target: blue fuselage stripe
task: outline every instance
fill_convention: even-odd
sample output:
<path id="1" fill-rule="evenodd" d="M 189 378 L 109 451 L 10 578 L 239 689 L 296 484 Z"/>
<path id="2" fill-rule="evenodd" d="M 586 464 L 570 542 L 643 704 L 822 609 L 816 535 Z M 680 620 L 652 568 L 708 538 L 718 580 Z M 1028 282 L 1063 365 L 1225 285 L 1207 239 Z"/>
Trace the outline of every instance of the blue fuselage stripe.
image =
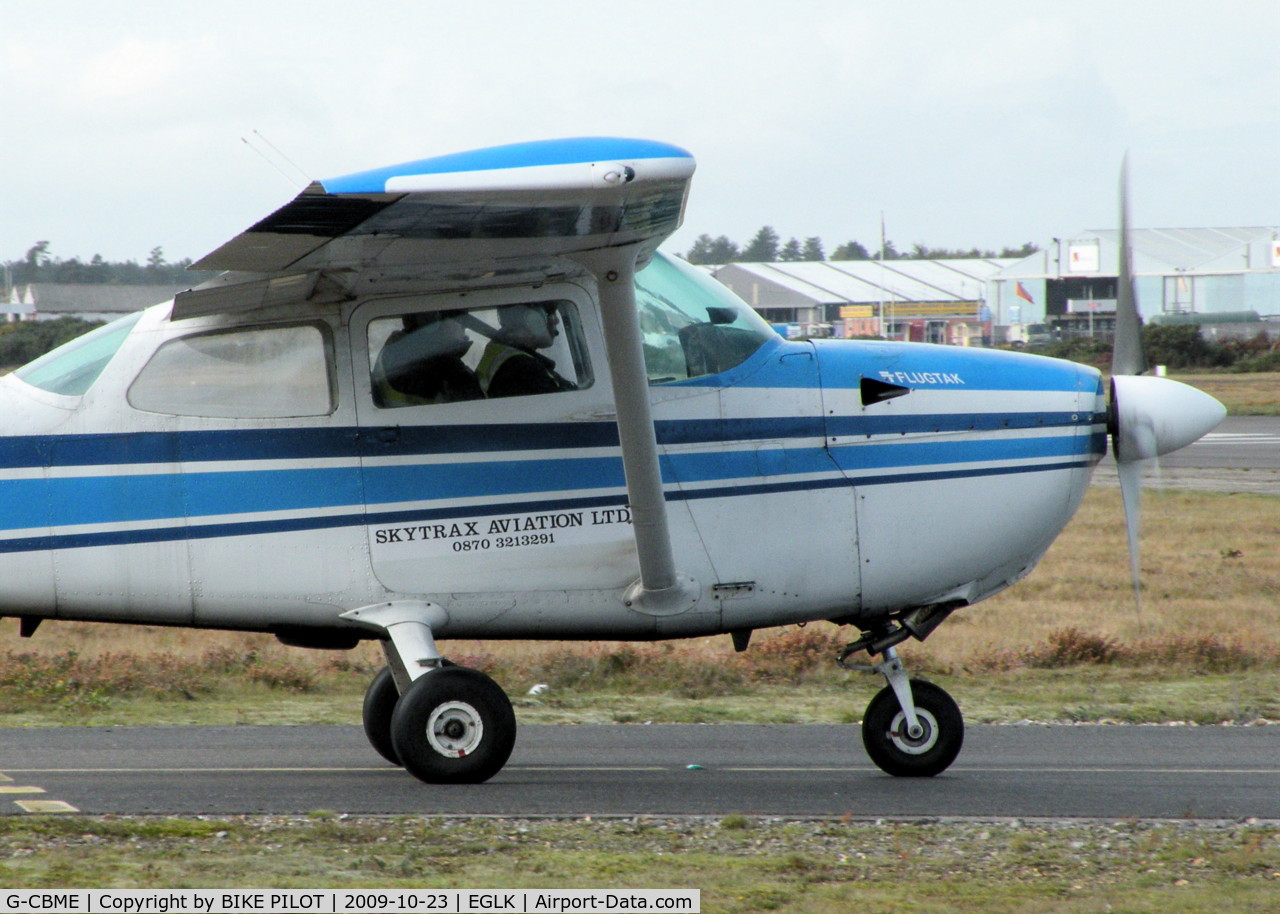
<path id="1" fill-rule="evenodd" d="M 109 530 L 84 533 L 40 535 L 0 540 L 0 554 L 43 550 L 231 537 L 385 524 L 421 523 L 475 516 L 476 506 L 442 508 L 279 518 L 272 520 L 188 525 L 182 524 L 135 530 Z M 1081 459 L 1047 464 L 1003 466 L 903 473 L 829 477 L 825 479 L 721 486 L 666 493 L 668 501 L 697 500 L 881 485 L 1073 470 L 1092 466 L 1092 460 Z M 525 513 L 623 506 L 628 502 L 624 494 L 587 497 L 485 504 L 484 511 L 491 514 Z"/>
<path id="2" fill-rule="evenodd" d="M 543 459 L 391 464 L 370 463 L 336 467 L 53 477 L 5 480 L 5 498 L 0 501 L 0 528 L 12 530 L 144 522 L 188 517 L 193 519 L 244 514 L 325 510 L 451 499 L 507 497 L 542 493 L 621 489 L 626 483 L 618 456 L 575 457 L 568 455 Z M 1080 434 L 979 440 L 870 442 L 830 448 L 818 445 L 668 454 L 660 458 L 666 482 L 683 485 L 767 477 L 821 476 L 883 469 L 1085 457 L 1096 452 L 1096 436 Z M 811 483 L 795 481 L 801 489 Z"/>
<path id="3" fill-rule="evenodd" d="M 313 510 L 361 503 L 362 497 L 360 470 L 354 467 L 342 468 L 200 473 L 175 473 L 6 480 L 2 482 L 4 497 L 0 504 L 0 529 L 26 529 L 39 527 L 142 522 L 189 516 L 193 518 L 254 512 Z"/>
<path id="4" fill-rule="evenodd" d="M 306 429 L 192 431 L 184 432 L 0 437 L 0 469 L 44 468 L 262 460 L 359 458 L 617 447 L 616 424 L 608 422 L 403 427 L 383 429 L 351 427 Z M 706 444 L 855 435 L 899 435 L 965 431 L 989 431 L 1060 427 L 1087 427 L 1101 420 L 1091 415 L 1056 412 L 1030 412 L 998 415 L 939 414 L 880 417 L 847 416 L 657 421 L 655 425 L 660 445 Z"/>
<path id="5" fill-rule="evenodd" d="M 580 458 L 567 457 L 557 459 L 365 467 L 366 501 L 371 505 L 411 501 L 512 495 L 619 487 L 625 485 L 620 457 Z"/>

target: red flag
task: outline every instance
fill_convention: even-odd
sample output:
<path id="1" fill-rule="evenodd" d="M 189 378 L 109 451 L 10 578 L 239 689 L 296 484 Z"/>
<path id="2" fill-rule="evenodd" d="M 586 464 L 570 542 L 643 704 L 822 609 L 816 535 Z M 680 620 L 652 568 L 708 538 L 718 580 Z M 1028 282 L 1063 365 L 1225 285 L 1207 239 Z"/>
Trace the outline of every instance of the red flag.
<path id="1" fill-rule="evenodd" d="M 1030 294 L 1025 288 L 1022 283 L 1016 283 L 1016 296 L 1030 303 L 1034 304 L 1034 300 Z"/>

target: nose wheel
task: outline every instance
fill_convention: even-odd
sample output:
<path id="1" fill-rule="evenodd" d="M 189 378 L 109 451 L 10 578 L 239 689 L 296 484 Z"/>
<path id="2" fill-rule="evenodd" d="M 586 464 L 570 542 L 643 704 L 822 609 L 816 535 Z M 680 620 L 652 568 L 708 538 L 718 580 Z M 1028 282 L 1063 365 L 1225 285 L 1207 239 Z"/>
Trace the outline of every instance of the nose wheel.
<path id="1" fill-rule="evenodd" d="M 843 650 L 837 661 L 843 668 L 882 674 L 888 683 L 869 703 L 862 723 L 862 739 L 868 755 L 875 764 L 888 774 L 899 777 L 932 777 L 944 771 L 954 762 L 963 745 L 964 723 L 959 707 L 946 691 L 927 681 L 909 678 L 894 646 L 901 641 L 900 630 L 869 633 Z M 882 662 L 867 666 L 847 662 L 860 649 L 882 654 Z"/>
<path id="2" fill-rule="evenodd" d="M 959 754 L 963 743 L 964 727 L 962 716 L 957 704 L 943 689 L 923 680 L 909 680 L 918 727 L 912 729 L 894 688 L 888 685 L 874 697 L 868 706 L 862 725 L 862 737 L 867 754 L 876 765 L 888 774 L 900 777 L 931 777 L 947 769 Z"/>

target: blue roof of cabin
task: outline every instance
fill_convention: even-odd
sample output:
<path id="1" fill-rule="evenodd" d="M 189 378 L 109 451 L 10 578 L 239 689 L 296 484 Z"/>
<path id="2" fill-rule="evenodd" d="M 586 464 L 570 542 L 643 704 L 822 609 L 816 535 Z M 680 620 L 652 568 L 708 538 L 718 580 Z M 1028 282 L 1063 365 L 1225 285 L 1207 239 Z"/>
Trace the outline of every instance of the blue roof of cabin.
<path id="1" fill-rule="evenodd" d="M 518 143 L 444 155 L 332 178 L 321 182 L 327 193 L 384 193 L 388 179 L 408 175 L 445 174 L 620 160 L 667 158 L 692 158 L 691 154 L 680 147 L 655 141 L 635 139 L 602 137 L 583 137 Z"/>

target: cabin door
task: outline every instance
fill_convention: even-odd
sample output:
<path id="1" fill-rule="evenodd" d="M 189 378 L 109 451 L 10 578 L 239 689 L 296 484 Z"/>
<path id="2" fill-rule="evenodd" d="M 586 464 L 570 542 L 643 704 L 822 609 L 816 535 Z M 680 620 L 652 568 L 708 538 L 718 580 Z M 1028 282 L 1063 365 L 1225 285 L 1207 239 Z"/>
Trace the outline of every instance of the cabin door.
<path id="1" fill-rule="evenodd" d="M 607 370 L 592 339 L 600 339 L 591 300 L 578 285 L 546 285 L 459 294 L 382 299 L 359 306 L 350 322 L 372 571 L 392 591 L 415 594 L 591 590 L 624 588 L 638 573 L 607 383 Z"/>
<path id="2" fill-rule="evenodd" d="M 726 377 L 724 386 L 665 391 L 654 407 L 664 445 L 664 473 L 678 484 L 678 494 L 709 553 L 726 627 L 749 627 L 757 612 L 762 625 L 786 622 L 786 607 L 793 607 L 797 619 L 812 616 L 814 605 L 831 608 L 832 617 L 854 611 L 861 604 L 855 496 L 826 448 L 822 392 L 813 350 L 788 347 L 763 351 Z"/>

